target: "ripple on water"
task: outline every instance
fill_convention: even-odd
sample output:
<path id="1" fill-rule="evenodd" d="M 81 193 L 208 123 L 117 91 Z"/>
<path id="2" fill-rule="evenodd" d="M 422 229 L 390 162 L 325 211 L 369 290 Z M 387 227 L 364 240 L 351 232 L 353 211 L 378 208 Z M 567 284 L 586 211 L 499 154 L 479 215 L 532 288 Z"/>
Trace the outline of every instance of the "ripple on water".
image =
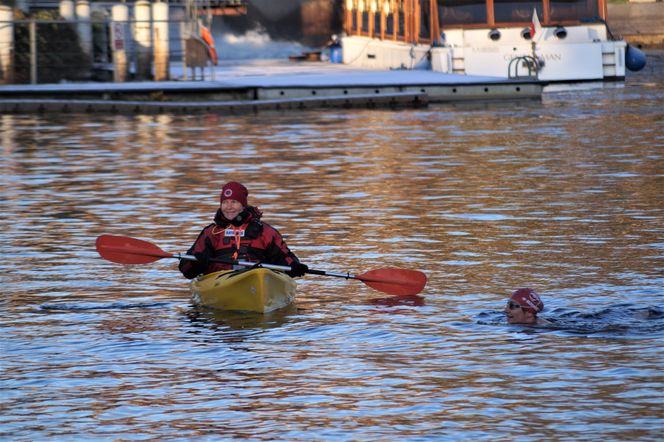
<path id="1" fill-rule="evenodd" d="M 0 238 L 5 246 L 0 268 L 5 295 L 0 301 L 3 401 L 0 437 L 22 440 L 67 439 L 138 439 L 423 440 L 428 439 L 501 440 L 656 440 L 662 426 L 658 394 L 662 389 L 662 280 L 661 137 L 655 128 L 661 118 L 662 82 L 643 81 L 634 87 L 629 81 L 623 89 L 594 88 L 546 93 L 541 102 L 471 106 L 434 105 L 424 110 L 316 112 L 246 116 L 1 116 L 3 191 Z M 186 251 L 218 206 L 218 186 L 228 178 L 250 183 L 251 198 L 309 267 L 357 274 L 380 267 L 401 267 L 425 271 L 429 283 L 418 297 L 392 297 L 356 281 L 311 275 L 298 279 L 298 301 L 290 308 L 264 316 L 203 310 L 191 305 L 186 281 L 179 276 L 176 259 L 139 266 L 118 266 L 98 258 L 93 239 L 104 232 L 146 239 L 173 253 Z M 541 292 L 552 326 L 537 328 L 507 325 L 501 310 L 510 292 L 525 285 Z M 616 136 L 615 127 L 631 128 Z"/>

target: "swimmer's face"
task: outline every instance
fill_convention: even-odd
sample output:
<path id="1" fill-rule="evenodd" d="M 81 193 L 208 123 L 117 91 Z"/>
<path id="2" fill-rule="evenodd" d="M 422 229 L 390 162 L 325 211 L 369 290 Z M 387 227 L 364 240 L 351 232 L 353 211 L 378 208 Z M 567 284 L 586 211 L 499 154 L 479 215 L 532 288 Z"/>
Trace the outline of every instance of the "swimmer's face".
<path id="1" fill-rule="evenodd" d="M 526 310 L 519 304 L 510 299 L 507 301 L 504 311 L 508 323 L 513 324 L 532 324 L 536 322 L 536 316 L 531 312 Z"/>

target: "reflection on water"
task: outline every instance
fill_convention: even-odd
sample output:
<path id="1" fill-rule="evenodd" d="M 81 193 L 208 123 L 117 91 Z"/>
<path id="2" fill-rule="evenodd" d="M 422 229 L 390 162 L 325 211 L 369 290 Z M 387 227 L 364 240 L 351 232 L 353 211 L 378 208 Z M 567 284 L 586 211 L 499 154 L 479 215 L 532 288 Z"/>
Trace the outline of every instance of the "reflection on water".
<path id="1" fill-rule="evenodd" d="M 114 302 L 109 304 L 105 303 L 88 303 L 66 304 L 43 304 L 39 306 L 41 310 L 52 311 L 62 310 L 66 311 L 87 310 L 98 310 L 102 309 L 106 310 L 125 309 L 138 309 L 154 307 L 161 307 L 168 306 L 168 303 L 164 302 L 134 303 Z"/>
<path id="2" fill-rule="evenodd" d="M 74 439 L 170 439 L 219 438 L 300 440 L 473 439 L 657 439 L 662 429 L 662 324 L 664 204 L 662 200 L 664 89 L 660 69 L 628 78 L 626 85 L 548 90 L 541 102 L 501 103 L 397 111 L 307 112 L 250 116 L 0 116 L 2 281 L 5 294 L 0 301 L 2 348 L 0 438 L 15 440 Z M 418 297 L 390 297 L 355 281 L 309 275 L 298 280 L 298 300 L 291 308 L 265 316 L 199 310 L 190 304 L 187 284 L 171 259 L 131 268 L 103 261 L 93 247 L 99 234 L 127 235 L 152 241 L 168 252 L 184 252 L 215 213 L 220 185 L 230 178 L 248 183 L 251 201 L 265 212 L 264 219 L 282 232 L 292 249 L 313 269 L 359 273 L 384 266 L 424 270 L 430 281 Z M 537 329 L 507 325 L 499 311 L 509 293 L 523 285 L 538 289 L 557 328 Z"/>
<path id="3" fill-rule="evenodd" d="M 391 296 L 387 297 L 375 298 L 370 300 L 370 304 L 380 306 L 394 307 L 399 306 L 425 306 L 425 298 L 421 296 L 417 295 L 405 295 L 403 296 Z"/>
<path id="4" fill-rule="evenodd" d="M 297 317 L 298 310 L 298 306 L 294 304 L 270 313 L 263 314 L 252 312 L 223 311 L 211 309 L 196 305 L 184 312 L 187 318 L 191 321 L 192 325 L 207 327 L 227 333 L 230 329 L 265 329 L 274 327 L 278 327 Z"/>

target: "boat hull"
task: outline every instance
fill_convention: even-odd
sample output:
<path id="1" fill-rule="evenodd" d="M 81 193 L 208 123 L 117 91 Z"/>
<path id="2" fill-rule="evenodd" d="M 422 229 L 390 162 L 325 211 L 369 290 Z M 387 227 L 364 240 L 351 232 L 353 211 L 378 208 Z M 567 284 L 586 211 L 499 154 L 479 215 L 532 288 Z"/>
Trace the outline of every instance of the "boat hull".
<path id="1" fill-rule="evenodd" d="M 296 292 L 296 282 L 290 277 L 284 273 L 264 268 L 253 268 L 255 269 L 222 271 L 200 276 L 191 282 L 192 300 L 197 304 L 218 310 L 235 311 L 246 311 L 262 313 L 267 313 L 287 306 L 293 302 Z"/>
<path id="2" fill-rule="evenodd" d="M 471 76 L 484 76 L 508 79 L 524 79 L 529 78 L 551 82 L 620 80 L 625 78 L 625 41 L 607 39 L 605 26 L 601 24 L 543 28 L 539 36 L 533 41 L 523 36 L 523 28 L 450 29 L 445 32 L 446 39 L 443 45 L 415 44 L 371 38 L 364 36 L 347 36 L 342 39 L 342 57 L 345 64 L 362 68 L 377 69 L 422 69 L 448 74 L 459 74 Z M 565 39 L 556 37 L 556 31 L 565 30 Z M 493 31 L 501 37 L 495 41 L 490 38 Z M 537 60 L 536 65 L 527 63 L 528 59 Z M 636 66 L 642 66 L 646 62 L 639 62 Z"/>

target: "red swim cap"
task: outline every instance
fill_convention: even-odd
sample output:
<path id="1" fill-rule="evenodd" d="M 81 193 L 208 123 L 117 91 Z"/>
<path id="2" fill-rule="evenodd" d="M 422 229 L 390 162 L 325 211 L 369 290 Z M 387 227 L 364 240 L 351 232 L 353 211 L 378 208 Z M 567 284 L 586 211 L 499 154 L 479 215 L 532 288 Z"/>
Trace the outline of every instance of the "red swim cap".
<path id="1" fill-rule="evenodd" d="M 527 288 L 522 288 L 517 290 L 511 295 L 510 299 L 516 302 L 521 305 L 524 310 L 528 310 L 534 313 L 537 313 L 543 310 L 544 304 L 540 297 L 533 289 Z"/>
<path id="2" fill-rule="evenodd" d="M 225 184 L 221 190 L 220 199 L 220 205 L 224 200 L 231 199 L 240 202 L 243 206 L 247 206 L 247 202 L 248 192 L 247 188 L 243 185 L 237 182 L 232 181 Z"/>

